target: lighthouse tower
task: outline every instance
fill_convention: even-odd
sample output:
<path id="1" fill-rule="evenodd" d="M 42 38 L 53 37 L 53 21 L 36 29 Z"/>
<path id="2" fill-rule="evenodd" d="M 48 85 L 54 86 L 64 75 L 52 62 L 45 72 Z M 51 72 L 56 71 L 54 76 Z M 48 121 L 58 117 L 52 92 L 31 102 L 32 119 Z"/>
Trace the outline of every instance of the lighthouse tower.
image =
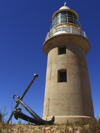
<path id="1" fill-rule="evenodd" d="M 52 118 L 52 116 L 55 116 L 55 123 L 66 123 L 68 119 L 68 121 L 77 121 L 83 119 L 93 118 L 94 116 L 93 106 L 91 92 L 88 69 L 87 65 L 86 56 L 90 49 L 90 44 L 85 33 L 81 28 L 78 21 L 78 14 L 73 10 L 68 7 L 65 2 L 65 4 L 60 9 L 53 14 L 52 19 L 52 25 L 50 31 L 47 35 L 45 41 L 43 45 L 43 49 L 44 53 L 48 56 L 47 65 L 46 79 L 45 92 L 44 104 L 43 119 L 47 119 L 48 120 Z"/>

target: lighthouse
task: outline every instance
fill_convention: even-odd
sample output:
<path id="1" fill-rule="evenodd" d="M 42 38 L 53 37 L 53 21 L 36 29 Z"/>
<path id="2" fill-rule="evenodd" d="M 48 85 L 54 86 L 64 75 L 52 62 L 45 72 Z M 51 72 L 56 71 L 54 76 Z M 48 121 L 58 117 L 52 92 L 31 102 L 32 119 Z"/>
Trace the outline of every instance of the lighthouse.
<path id="1" fill-rule="evenodd" d="M 68 121 L 73 122 L 81 120 L 94 118 L 94 113 L 92 99 L 90 83 L 88 70 L 86 56 L 90 49 L 90 44 L 87 38 L 86 33 L 82 30 L 78 20 L 79 18 L 77 13 L 73 10 L 68 7 L 65 2 L 65 4 L 60 9 L 53 14 L 52 19 L 52 23 L 51 27 L 50 32 L 48 32 L 43 45 L 43 50 L 44 52 L 47 56 L 47 67 L 46 76 L 45 91 L 44 102 L 43 119 L 48 120 L 50 120 L 54 115 L 55 117 L 55 123 L 65 123 Z"/>

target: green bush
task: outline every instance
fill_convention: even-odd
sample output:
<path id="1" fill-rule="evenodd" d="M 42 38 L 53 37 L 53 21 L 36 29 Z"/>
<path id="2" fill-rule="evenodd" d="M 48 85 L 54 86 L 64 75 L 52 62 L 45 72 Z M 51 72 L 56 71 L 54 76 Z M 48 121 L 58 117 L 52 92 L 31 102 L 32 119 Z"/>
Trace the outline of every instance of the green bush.
<path id="1" fill-rule="evenodd" d="M 0 122 L 4 122 L 5 120 L 5 116 L 8 114 L 5 112 L 7 107 L 5 105 L 3 113 L 1 109 L 0 112 Z"/>
<path id="2" fill-rule="evenodd" d="M 0 110 L 0 122 L 2 122 L 3 116 L 2 117 L 2 112 Z"/>

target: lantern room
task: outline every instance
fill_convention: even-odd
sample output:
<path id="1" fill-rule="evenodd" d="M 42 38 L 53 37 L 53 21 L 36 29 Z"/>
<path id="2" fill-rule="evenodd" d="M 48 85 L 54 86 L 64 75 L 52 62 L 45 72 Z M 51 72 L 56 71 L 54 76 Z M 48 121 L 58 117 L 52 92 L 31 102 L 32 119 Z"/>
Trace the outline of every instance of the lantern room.
<path id="1" fill-rule="evenodd" d="M 53 26 L 59 25 L 60 24 L 69 23 L 73 24 L 78 25 L 78 14 L 67 6 L 66 7 L 66 3 L 65 2 L 64 6 L 62 6 L 59 10 L 55 12 L 53 16 L 52 15 Z"/>
<path id="2" fill-rule="evenodd" d="M 50 32 L 48 32 L 46 37 L 45 40 L 45 41 L 54 36 L 60 34 L 68 33 L 69 35 L 69 33 L 72 34 L 76 34 L 81 35 L 87 38 L 86 34 L 81 28 L 80 24 L 78 20 L 79 19 L 78 15 L 75 11 L 71 9 L 67 6 L 66 5 L 66 1 L 64 4 L 64 6 L 63 6 L 57 11 L 53 14 L 52 19 L 52 23 L 50 28 Z"/>

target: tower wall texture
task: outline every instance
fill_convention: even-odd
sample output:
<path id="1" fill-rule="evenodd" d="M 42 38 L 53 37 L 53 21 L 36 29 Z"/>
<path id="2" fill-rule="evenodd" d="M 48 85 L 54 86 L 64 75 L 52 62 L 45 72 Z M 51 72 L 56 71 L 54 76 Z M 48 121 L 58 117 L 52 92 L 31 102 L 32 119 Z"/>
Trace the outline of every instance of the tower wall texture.
<path id="1" fill-rule="evenodd" d="M 93 107 L 92 100 L 90 83 L 89 78 L 87 63 L 86 58 L 86 53 L 89 51 L 90 45 L 87 39 L 79 35 L 71 35 L 65 34 L 63 35 L 58 35 L 50 39 L 44 43 L 43 47 L 44 51 L 48 56 L 47 67 L 46 80 L 45 91 L 44 106 L 43 119 L 47 119 L 47 120 L 51 119 L 52 116 L 55 116 L 55 123 L 64 123 L 68 121 L 66 120 L 72 121 L 76 121 L 82 119 L 94 117 Z M 58 71 L 60 70 L 66 70 L 67 76 L 67 82 L 58 82 Z M 60 55 L 59 56 L 58 51 L 60 47 L 66 47 L 66 54 L 62 54 Z"/>

